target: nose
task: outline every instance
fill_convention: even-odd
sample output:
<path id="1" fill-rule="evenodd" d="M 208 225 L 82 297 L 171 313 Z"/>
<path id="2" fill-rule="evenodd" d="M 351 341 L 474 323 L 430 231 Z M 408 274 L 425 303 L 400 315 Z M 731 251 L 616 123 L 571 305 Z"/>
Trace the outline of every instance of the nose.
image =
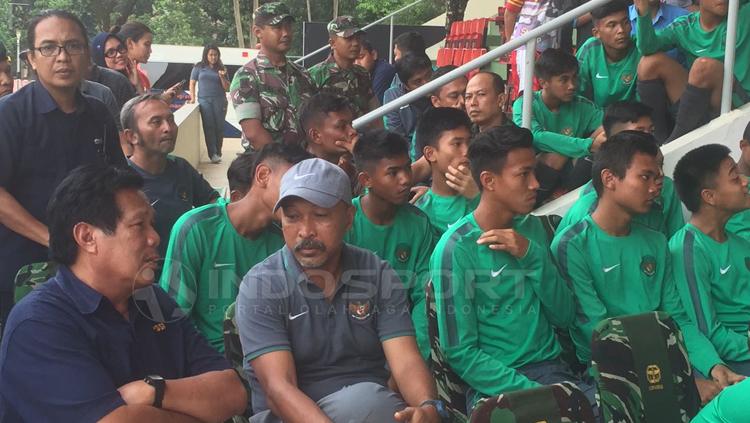
<path id="1" fill-rule="evenodd" d="M 456 106 L 457 108 L 461 109 L 465 108 L 465 99 L 463 95 L 460 95 L 458 98 Z"/>
<path id="2" fill-rule="evenodd" d="M 748 179 L 749 178 L 745 176 L 741 176 L 741 181 L 742 187 L 747 188 L 749 183 Z"/>
<path id="3" fill-rule="evenodd" d="M 529 189 L 533 191 L 537 191 L 540 185 L 537 178 L 536 177 L 535 173 L 532 172 L 530 178 L 529 185 Z"/>
<path id="4" fill-rule="evenodd" d="M 148 246 L 153 247 L 155 247 L 154 248 L 158 246 L 160 242 L 160 237 L 158 233 L 153 226 L 150 226 L 150 228 L 149 232 L 147 236 L 147 242 Z"/>
<path id="5" fill-rule="evenodd" d="M 306 217 L 301 220 L 299 228 L 299 237 L 303 239 L 308 239 L 316 237 L 316 231 L 313 219 L 309 217 Z"/>

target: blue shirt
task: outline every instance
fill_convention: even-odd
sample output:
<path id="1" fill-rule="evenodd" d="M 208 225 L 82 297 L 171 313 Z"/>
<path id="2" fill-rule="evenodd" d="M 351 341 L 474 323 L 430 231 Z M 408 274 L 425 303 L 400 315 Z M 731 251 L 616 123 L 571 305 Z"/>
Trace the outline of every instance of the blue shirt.
<path id="1" fill-rule="evenodd" d="M 220 77 L 218 71 L 204 65 L 197 65 L 192 68 L 190 79 L 198 82 L 198 98 L 220 97 L 225 98 L 226 96 L 226 92 L 222 86 Z"/>
<path id="2" fill-rule="evenodd" d="M 46 207 L 54 190 L 69 172 L 80 165 L 99 162 L 126 165 L 114 120 L 102 102 L 94 98 L 78 94 L 76 111 L 67 115 L 60 109 L 40 82 L 33 82 L 0 101 L 0 187 L 6 189 L 24 209 L 41 222 L 46 224 Z M 48 260 L 47 248 L 19 235 L 0 223 L 0 291 L 12 291 L 14 277 L 19 268 L 30 263 Z"/>
<path id="3" fill-rule="evenodd" d="M 209 345 L 187 318 L 179 318 L 178 307 L 170 297 L 156 285 L 139 290 L 130 300 L 129 320 L 125 319 L 106 298 L 74 276 L 67 267 L 61 266 L 56 276 L 24 298 L 11 312 L 0 347 L 0 422 L 95 422 L 125 403 L 116 388 L 154 373 L 170 380 L 231 368 L 225 359 Z"/>
<path id="4" fill-rule="evenodd" d="M 384 59 L 377 59 L 372 70 L 371 75 L 373 91 L 381 104 L 383 104 L 384 94 L 389 87 L 396 74 L 395 68 Z"/>
<path id="5" fill-rule="evenodd" d="M 687 10 L 680 7 L 662 3 L 654 18 L 652 20 L 653 26 L 656 31 L 666 27 L 678 17 L 689 14 Z M 634 5 L 629 5 L 629 18 L 631 22 L 631 35 L 636 35 L 636 23 L 638 16 L 638 12 Z M 675 49 L 665 52 L 668 56 L 685 66 L 686 62 L 684 56 L 677 51 L 677 49 Z"/>

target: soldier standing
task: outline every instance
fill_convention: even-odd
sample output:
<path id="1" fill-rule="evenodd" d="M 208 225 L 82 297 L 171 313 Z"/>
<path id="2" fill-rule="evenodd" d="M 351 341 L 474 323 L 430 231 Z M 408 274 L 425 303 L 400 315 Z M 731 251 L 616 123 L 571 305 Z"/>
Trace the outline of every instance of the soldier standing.
<path id="1" fill-rule="evenodd" d="M 315 93 L 314 85 L 306 70 L 287 60 L 286 55 L 292 44 L 292 23 L 294 19 L 286 5 L 278 2 L 263 4 L 255 11 L 253 31 L 261 46 L 257 56 L 237 71 L 230 86 L 232 102 L 243 133 L 243 145 L 248 149 L 258 150 L 270 142 L 282 142 L 288 144 L 299 144 L 303 136 L 298 124 L 298 111 L 302 103 Z"/>

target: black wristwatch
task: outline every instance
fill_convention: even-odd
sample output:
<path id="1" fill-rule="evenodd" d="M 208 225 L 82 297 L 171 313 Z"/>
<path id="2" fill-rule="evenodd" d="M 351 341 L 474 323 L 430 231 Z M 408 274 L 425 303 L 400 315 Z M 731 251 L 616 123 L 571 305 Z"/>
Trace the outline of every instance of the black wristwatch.
<path id="1" fill-rule="evenodd" d="M 428 399 L 430 400 L 426 400 L 419 404 L 419 407 L 422 407 L 426 405 L 430 405 L 434 407 L 441 418 L 441 420 L 446 421 L 450 418 L 450 415 L 446 409 L 443 400 Z"/>
<path id="2" fill-rule="evenodd" d="M 149 375 L 144 378 L 144 382 L 154 387 L 155 391 L 153 406 L 157 408 L 161 408 L 166 386 L 165 379 L 158 375 Z"/>

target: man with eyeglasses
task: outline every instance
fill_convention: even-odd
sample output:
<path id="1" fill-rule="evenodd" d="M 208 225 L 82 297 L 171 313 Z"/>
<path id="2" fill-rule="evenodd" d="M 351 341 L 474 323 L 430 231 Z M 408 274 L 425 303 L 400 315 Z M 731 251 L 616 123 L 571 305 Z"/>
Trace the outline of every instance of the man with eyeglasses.
<path id="1" fill-rule="evenodd" d="M 26 86 L 0 102 L 0 324 L 4 321 L 13 303 L 14 276 L 23 265 L 48 260 L 49 235 L 45 210 L 54 189 L 71 170 L 81 165 L 91 163 L 125 164 L 114 120 L 102 102 L 80 93 L 81 81 L 90 62 L 88 41 L 84 26 L 76 16 L 66 11 L 49 10 L 31 19 L 27 32 L 27 39 L 30 47 L 27 59 L 37 75 L 37 81 Z"/>

